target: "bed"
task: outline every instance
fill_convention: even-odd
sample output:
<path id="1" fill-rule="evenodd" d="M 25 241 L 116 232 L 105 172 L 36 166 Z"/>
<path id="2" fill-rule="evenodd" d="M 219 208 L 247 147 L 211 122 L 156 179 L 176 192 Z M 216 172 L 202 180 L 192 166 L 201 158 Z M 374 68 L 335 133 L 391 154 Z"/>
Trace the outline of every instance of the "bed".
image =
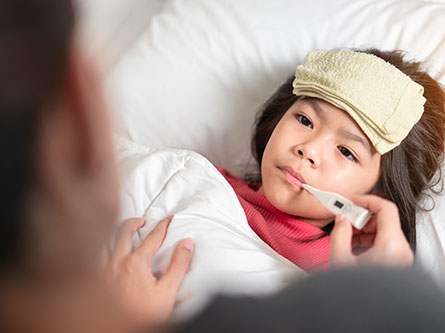
<path id="1" fill-rule="evenodd" d="M 445 87 L 445 0 L 339 0 L 335 1 L 257 0 L 186 0 L 126 1 L 80 0 L 82 14 L 79 32 L 82 40 L 98 62 L 112 111 L 115 134 L 115 144 L 123 182 L 121 219 L 136 215 L 147 216 L 148 227 L 134 238 L 136 245 L 157 220 L 174 211 L 179 219 L 205 221 L 206 217 L 188 214 L 191 203 L 177 200 L 184 192 L 173 190 L 183 187 L 189 189 L 193 186 L 186 181 L 197 178 L 201 183 L 191 195 L 198 199 L 197 209 L 206 209 L 205 202 L 216 209 L 207 212 L 216 219 L 224 212 L 229 212 L 212 242 L 223 240 L 240 262 L 230 263 L 225 255 L 209 255 L 206 223 L 189 223 L 176 234 L 172 231 L 154 263 L 160 271 L 165 267 L 170 251 L 181 235 L 188 234 L 195 238 L 197 259 L 209 263 L 208 270 L 197 272 L 198 265 L 193 266 L 180 291 L 176 312 L 178 318 L 187 318 L 197 312 L 214 292 L 257 295 L 274 292 L 294 278 L 303 278 L 305 274 L 272 253 L 247 230 L 240 209 L 233 200 L 234 194 L 212 170 L 211 162 L 239 176 L 254 169 L 249 147 L 249 140 L 256 111 L 286 78 L 311 50 L 344 47 L 364 48 L 375 47 L 385 50 L 403 49 L 410 58 L 424 61 L 431 75 Z M 433 194 L 435 205 L 433 209 L 418 215 L 416 263 L 423 266 L 445 289 L 445 196 Z M 243 266 L 248 265 L 265 275 L 257 284 L 249 283 Z M 210 274 L 219 267 L 212 260 L 232 268 L 235 264 L 240 275 Z M 236 229 L 247 238 L 231 242 L 228 237 Z M 169 205 L 159 199 L 160 190 L 170 188 L 165 197 L 176 205 Z M 213 195 L 222 196 L 219 203 L 205 199 Z M 191 175 L 191 166 L 201 168 L 198 176 Z M 265 257 L 253 255 L 259 249 L 266 253 Z M 192 292 L 198 285 L 201 290 L 200 295 Z"/>

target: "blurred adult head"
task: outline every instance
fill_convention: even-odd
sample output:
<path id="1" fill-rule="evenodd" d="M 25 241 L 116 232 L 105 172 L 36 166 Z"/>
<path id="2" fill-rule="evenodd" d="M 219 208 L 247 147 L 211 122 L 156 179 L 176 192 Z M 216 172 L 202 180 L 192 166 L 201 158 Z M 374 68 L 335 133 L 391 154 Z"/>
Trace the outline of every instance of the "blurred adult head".
<path id="1" fill-rule="evenodd" d="M 2 291 L 18 302 L 20 297 L 12 297 L 14 290 L 26 290 L 21 287 L 26 284 L 37 293 L 45 291 L 46 285 L 55 291 L 58 286 L 77 285 L 84 278 L 92 276 L 100 258 L 100 250 L 105 247 L 116 220 L 118 209 L 118 191 L 115 162 L 113 156 L 110 123 L 100 84 L 92 63 L 82 51 L 75 37 L 75 12 L 71 0 L 1 0 L 0 5 L 0 140 L 2 155 L 0 178 L 2 213 L 0 224 L 0 267 L 2 279 Z M 9 304 L 7 310 L 13 311 L 13 304 Z"/>
<path id="2" fill-rule="evenodd" d="M 0 131 L 3 156 L 0 173 L 3 211 L 0 226 L 0 270 L 5 271 L 39 268 L 66 255 L 65 250 L 81 252 L 92 245 L 85 243 L 85 249 L 72 247 L 72 242 L 87 238 L 96 238 L 112 226 L 117 214 L 118 207 L 115 165 L 113 159 L 109 119 L 98 79 L 93 66 L 81 52 L 74 36 L 74 9 L 70 0 L 3 0 L 0 5 Z M 87 236 L 82 227 L 88 225 Z M 69 266 L 74 263 L 64 262 Z M 49 254 L 47 248 L 53 249 Z"/>

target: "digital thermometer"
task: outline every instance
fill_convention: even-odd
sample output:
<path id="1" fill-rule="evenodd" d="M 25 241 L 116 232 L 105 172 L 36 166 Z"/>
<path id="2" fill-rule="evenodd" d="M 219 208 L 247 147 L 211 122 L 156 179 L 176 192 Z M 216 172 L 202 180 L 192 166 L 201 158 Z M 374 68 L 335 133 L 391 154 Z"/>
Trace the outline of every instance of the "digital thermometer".
<path id="1" fill-rule="evenodd" d="M 338 194 L 334 192 L 331 192 L 318 189 L 315 188 L 306 184 L 302 184 L 303 188 L 313 194 L 321 203 L 324 207 L 336 215 L 341 214 L 345 215 L 351 222 L 353 226 L 357 229 L 362 229 L 372 216 L 371 212 L 360 206 L 356 205 L 349 200 Z"/>

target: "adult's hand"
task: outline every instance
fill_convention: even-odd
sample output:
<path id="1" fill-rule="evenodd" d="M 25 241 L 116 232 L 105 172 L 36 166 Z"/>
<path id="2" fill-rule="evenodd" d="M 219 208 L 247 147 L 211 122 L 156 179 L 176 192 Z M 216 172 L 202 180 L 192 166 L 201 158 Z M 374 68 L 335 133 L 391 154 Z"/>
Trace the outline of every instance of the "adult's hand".
<path id="1" fill-rule="evenodd" d="M 168 226 L 173 218 L 170 216 L 160 221 L 157 225 L 135 250 L 132 239 L 135 232 L 145 224 L 145 218 L 132 218 L 124 221 L 117 232 L 114 249 L 109 264 L 109 269 L 112 286 L 115 290 L 128 318 L 137 325 L 156 325 L 165 323 L 170 317 L 174 305 L 177 292 L 191 261 L 193 249 L 193 241 L 189 238 L 182 240 L 174 250 L 170 264 L 164 275 L 158 278 L 153 275 L 151 269 L 152 258 L 162 243 L 166 235 Z"/>
<path id="2" fill-rule="evenodd" d="M 405 266 L 412 265 L 414 258 L 413 253 L 407 240 L 402 230 L 397 206 L 392 202 L 374 195 L 363 195 L 350 198 L 354 203 L 367 209 L 374 215 L 361 231 L 354 228 L 346 216 L 340 214 L 336 216 L 334 228 L 331 233 L 331 267 L 338 267 L 362 265 Z"/>

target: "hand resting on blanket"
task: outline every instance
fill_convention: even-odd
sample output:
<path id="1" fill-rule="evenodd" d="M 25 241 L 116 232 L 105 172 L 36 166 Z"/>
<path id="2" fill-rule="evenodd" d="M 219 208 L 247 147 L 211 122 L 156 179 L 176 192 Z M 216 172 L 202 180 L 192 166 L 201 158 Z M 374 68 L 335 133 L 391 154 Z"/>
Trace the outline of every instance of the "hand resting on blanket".
<path id="1" fill-rule="evenodd" d="M 122 223 L 115 237 L 115 246 L 113 252 L 110 256 L 109 269 L 109 276 L 111 284 L 116 293 L 124 312 L 128 315 L 131 321 L 140 324 L 141 326 L 162 324 L 168 320 L 172 312 L 177 292 L 190 263 L 193 250 L 193 243 L 191 239 L 184 239 L 176 246 L 169 266 L 165 274 L 161 278 L 156 278 L 151 271 L 151 262 L 154 254 L 164 241 L 172 216 L 168 216 L 159 222 L 137 249 L 133 249 L 132 239 L 135 232 L 146 224 L 144 218 L 134 218 L 128 219 Z"/>

